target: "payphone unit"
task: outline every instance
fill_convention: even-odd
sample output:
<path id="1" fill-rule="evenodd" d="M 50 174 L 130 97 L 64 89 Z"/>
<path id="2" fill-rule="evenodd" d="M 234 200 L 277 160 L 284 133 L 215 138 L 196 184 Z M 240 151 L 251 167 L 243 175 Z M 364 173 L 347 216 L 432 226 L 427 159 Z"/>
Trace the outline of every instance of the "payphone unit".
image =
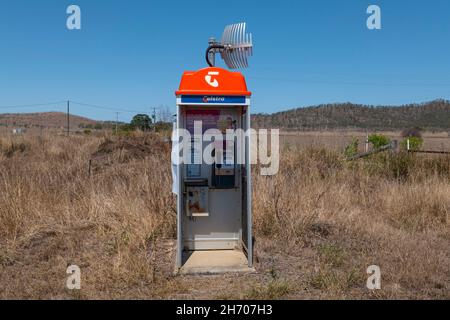
<path id="1" fill-rule="evenodd" d="M 200 270 L 208 272 L 250 270 L 253 264 L 251 194 L 250 135 L 246 134 L 250 128 L 250 96 L 244 76 L 240 73 L 212 66 L 210 53 L 220 53 L 229 67 L 244 66 L 244 57 L 251 45 L 239 43 L 235 43 L 236 47 L 222 42 L 241 34 L 242 39 L 249 37 L 245 33 L 245 24 L 226 27 L 221 44 L 215 43 L 211 44 L 207 52 L 208 67 L 197 71 L 188 71 L 183 74 L 179 88 L 176 92 L 177 102 L 177 114 L 176 127 L 188 134 L 190 145 L 187 156 L 178 154 L 184 158 L 176 168 L 177 218 L 177 256 L 176 265 L 178 270 L 186 270 L 190 265 L 192 273 Z"/>

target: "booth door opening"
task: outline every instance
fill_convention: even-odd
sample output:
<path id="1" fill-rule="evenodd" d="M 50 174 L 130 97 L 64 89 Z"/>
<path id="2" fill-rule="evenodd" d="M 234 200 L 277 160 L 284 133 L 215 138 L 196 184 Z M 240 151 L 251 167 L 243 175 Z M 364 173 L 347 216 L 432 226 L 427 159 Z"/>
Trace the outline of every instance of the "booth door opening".
<path id="1" fill-rule="evenodd" d="M 200 149 L 202 153 L 202 160 L 205 153 L 212 151 L 212 157 L 217 152 L 223 152 L 224 163 L 205 164 L 203 160 L 201 164 L 186 164 L 184 169 L 185 213 L 183 217 L 183 246 L 185 250 L 224 250 L 242 248 L 242 210 L 243 206 L 242 181 L 242 168 L 240 164 L 236 164 L 234 157 L 237 153 L 236 149 L 242 146 L 234 140 L 233 145 L 225 145 L 230 142 L 224 141 L 221 149 L 214 147 L 213 139 L 204 141 L 208 136 L 207 130 L 216 129 L 224 134 L 227 129 L 242 128 L 242 122 L 241 111 L 237 108 L 224 107 L 211 109 L 188 107 L 184 113 L 184 121 L 186 129 L 193 135 L 195 121 L 201 121 L 204 139 L 200 142 L 201 148 L 196 149 L 192 148 L 191 154 L 192 162 L 199 157 Z M 233 154 L 227 153 L 233 147 Z"/>

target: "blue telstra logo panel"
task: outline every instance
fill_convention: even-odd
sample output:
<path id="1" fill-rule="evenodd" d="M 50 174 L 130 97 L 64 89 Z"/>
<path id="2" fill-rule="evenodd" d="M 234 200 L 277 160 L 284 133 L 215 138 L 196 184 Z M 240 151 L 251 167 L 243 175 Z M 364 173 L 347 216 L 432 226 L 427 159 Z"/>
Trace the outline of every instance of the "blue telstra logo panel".
<path id="1" fill-rule="evenodd" d="M 194 95 L 182 95 L 181 98 L 181 103 L 204 104 L 245 104 L 246 102 L 246 97 L 244 96 L 216 96 Z"/>

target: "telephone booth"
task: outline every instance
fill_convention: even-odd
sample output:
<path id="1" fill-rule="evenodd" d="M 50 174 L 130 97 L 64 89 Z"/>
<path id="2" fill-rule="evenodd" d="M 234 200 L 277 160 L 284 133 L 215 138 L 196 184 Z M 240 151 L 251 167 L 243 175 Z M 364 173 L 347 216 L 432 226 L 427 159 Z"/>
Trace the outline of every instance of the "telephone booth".
<path id="1" fill-rule="evenodd" d="M 177 106 L 176 127 L 190 134 L 190 149 L 177 150 L 177 156 L 185 160 L 174 166 L 174 191 L 177 195 L 177 249 L 176 268 L 181 273 L 213 273 L 251 271 L 253 266 L 251 191 L 250 136 L 247 131 L 250 127 L 250 93 L 247 89 L 245 78 L 241 73 L 215 67 L 210 67 L 196 71 L 188 71 L 183 74 L 179 88 L 176 92 Z M 225 138 L 225 132 L 241 132 L 230 141 Z M 211 132 L 223 133 L 223 141 L 212 138 Z M 204 160 L 209 154 L 214 161 Z"/>

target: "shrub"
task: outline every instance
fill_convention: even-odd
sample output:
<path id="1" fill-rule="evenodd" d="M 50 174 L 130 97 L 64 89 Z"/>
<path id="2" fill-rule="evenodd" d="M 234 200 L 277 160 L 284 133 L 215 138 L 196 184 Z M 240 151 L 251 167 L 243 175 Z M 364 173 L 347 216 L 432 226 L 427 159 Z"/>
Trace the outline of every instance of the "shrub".
<path id="1" fill-rule="evenodd" d="M 171 131 L 172 129 L 172 124 L 169 122 L 156 122 L 154 126 L 156 132 L 160 132 Z"/>
<path id="2" fill-rule="evenodd" d="M 126 124 L 119 126 L 117 133 L 115 127 L 113 130 L 113 135 L 121 136 L 125 136 L 127 137 L 132 135 L 135 130 L 135 127 L 129 124 Z"/>
<path id="3" fill-rule="evenodd" d="M 345 147 L 344 154 L 347 157 L 351 157 L 357 154 L 358 153 L 359 141 L 357 138 L 353 138 L 350 144 Z"/>
<path id="4" fill-rule="evenodd" d="M 417 137 L 411 136 L 413 137 L 408 137 L 404 139 L 401 143 L 401 145 L 402 149 L 406 150 L 407 149 L 408 141 L 409 139 L 409 150 L 418 150 L 422 147 L 423 143 L 423 139 L 419 137 Z"/>
<path id="5" fill-rule="evenodd" d="M 8 144 L 2 145 L 0 145 L 0 151 L 3 152 L 4 155 L 9 158 L 13 156 L 16 153 L 22 153 L 27 149 L 28 145 L 24 142 L 16 142 L 12 141 Z"/>
<path id="6" fill-rule="evenodd" d="M 390 139 L 385 136 L 381 134 L 373 134 L 371 135 L 370 135 L 368 140 L 370 144 L 371 142 L 372 144 L 374 149 L 378 149 L 389 144 L 390 143 Z"/>

